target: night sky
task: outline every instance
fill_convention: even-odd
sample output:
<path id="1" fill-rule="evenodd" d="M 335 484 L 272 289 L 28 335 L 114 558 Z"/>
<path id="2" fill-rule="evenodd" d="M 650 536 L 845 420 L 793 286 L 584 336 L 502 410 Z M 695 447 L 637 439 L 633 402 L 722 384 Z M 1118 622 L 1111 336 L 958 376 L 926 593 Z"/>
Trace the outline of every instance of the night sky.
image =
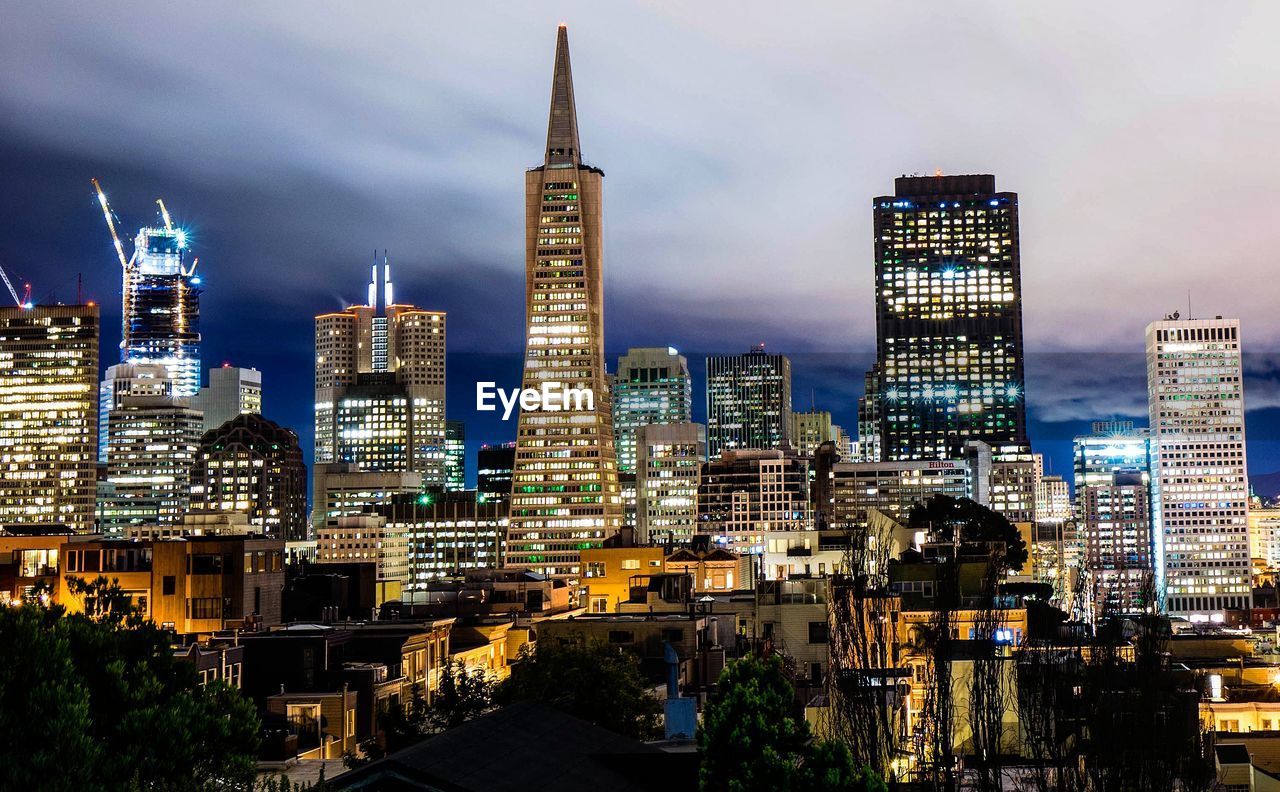
<path id="1" fill-rule="evenodd" d="M 1274 273 L 1280 244 L 1280 60 L 1273 51 L 1280 5 L 1241 3 L 1228 15 L 1201 3 L 962 4 L 842 3 L 796 9 L 772 3 L 321 4 L 51 3 L 2 5 L 0 32 L 0 266 L 32 285 L 36 300 L 74 301 L 79 273 L 85 297 L 104 304 L 104 367 L 114 362 L 119 335 L 119 268 L 88 180 L 100 178 L 128 231 L 153 220 L 157 196 L 191 233 L 205 288 L 202 305 L 206 367 L 227 361 L 264 370 L 267 416 L 298 430 L 310 455 L 313 315 L 362 299 L 372 251 L 389 249 L 399 299 L 449 313 L 449 413 L 468 424 L 469 445 L 514 439 L 515 423 L 473 412 L 476 379 L 517 387 L 523 331 L 523 170 L 538 163 L 545 133 L 556 23 L 568 22 L 585 158 L 605 169 L 606 342 L 614 354 L 633 346 L 675 346 L 691 357 L 699 402 L 703 354 L 744 351 L 755 342 L 793 356 L 795 406 L 828 409 L 849 430 L 873 345 L 871 202 L 904 173 L 996 173 L 998 189 L 1019 192 L 1031 438 L 1054 472 L 1069 473 L 1071 437 L 1097 418 L 1146 418 L 1143 326 L 1174 310 L 1239 317 L 1244 325 L 1250 473 L 1280 471 L 1280 333 Z"/>

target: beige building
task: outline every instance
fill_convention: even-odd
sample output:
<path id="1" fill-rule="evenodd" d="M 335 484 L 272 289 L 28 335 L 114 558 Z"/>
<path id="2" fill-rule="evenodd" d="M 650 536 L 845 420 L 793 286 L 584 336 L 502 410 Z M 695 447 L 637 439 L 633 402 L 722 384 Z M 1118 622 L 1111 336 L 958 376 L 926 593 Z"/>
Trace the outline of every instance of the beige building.
<path id="1" fill-rule="evenodd" d="M 580 148 L 566 28 L 563 24 L 558 31 L 545 163 L 525 172 L 526 227 L 525 239 L 527 327 L 523 387 L 528 393 L 553 383 L 587 393 L 591 398 L 540 410 L 520 409 L 506 564 L 549 574 L 578 574 L 581 549 L 598 546 L 620 531 L 623 518 L 604 347 L 602 233 L 602 170 L 584 164 Z"/>
<path id="2" fill-rule="evenodd" d="M 77 533 L 92 533 L 95 518 L 98 397 L 99 308 L 93 304 L 0 308 L 0 524 L 63 526 Z"/>
<path id="3" fill-rule="evenodd" d="M 357 562 L 376 564 L 376 604 L 399 599 L 409 576 L 409 540 L 400 526 L 388 526 L 385 516 L 368 513 L 341 516 L 327 521 L 317 534 L 317 562 L 322 564 Z"/>

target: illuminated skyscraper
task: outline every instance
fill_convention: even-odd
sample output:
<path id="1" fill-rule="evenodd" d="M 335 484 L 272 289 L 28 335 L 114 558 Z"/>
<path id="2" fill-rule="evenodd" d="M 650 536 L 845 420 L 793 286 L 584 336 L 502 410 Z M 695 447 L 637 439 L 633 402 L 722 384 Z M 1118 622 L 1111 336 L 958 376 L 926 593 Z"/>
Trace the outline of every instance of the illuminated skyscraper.
<path id="1" fill-rule="evenodd" d="M 512 489 L 512 476 L 514 465 L 516 443 L 510 442 L 498 445 L 483 445 L 477 452 L 477 490 L 486 500 L 507 502 L 510 498 Z"/>
<path id="2" fill-rule="evenodd" d="M 881 455 L 885 460 L 943 459 L 955 457 L 966 440 L 981 440 L 991 445 L 998 456 L 1028 447 L 1025 415 L 1017 194 L 995 191 L 994 175 L 898 177 L 894 195 L 875 198 L 874 211 L 878 383 L 872 389 L 882 401 L 864 413 L 879 413 Z"/>
<path id="3" fill-rule="evenodd" d="M 195 272 L 195 264 L 186 261 L 189 251 L 186 233 L 181 229 L 164 226 L 140 228 L 135 241 L 133 264 L 124 271 L 121 362 L 162 365 L 174 382 L 173 396 L 193 397 L 200 388 L 201 365 L 199 300 L 201 279 Z"/>
<path id="4" fill-rule="evenodd" d="M 707 442 L 709 456 L 714 459 L 723 451 L 746 449 L 774 450 L 789 445 L 792 407 L 790 360 L 783 355 L 766 353 L 762 344 L 743 355 L 707 357 L 706 366 Z"/>
<path id="5" fill-rule="evenodd" d="M 550 574 L 579 572 L 581 549 L 598 546 L 621 529 L 622 511 L 604 353 L 602 243 L 602 170 L 582 163 L 566 28 L 558 30 L 545 163 L 526 171 L 526 308 L 527 330 L 523 388 L 536 390 L 550 381 L 592 393 L 591 405 L 565 405 L 569 410 L 520 410 L 506 564 Z"/>
<path id="6" fill-rule="evenodd" d="M 684 422 L 640 427 L 636 433 L 638 510 L 637 519 L 637 539 L 641 544 L 667 542 L 683 544 L 691 540 L 698 527 L 697 500 L 701 468 L 706 459 L 705 427 L 701 424 Z"/>
<path id="7" fill-rule="evenodd" d="M 623 473 L 635 473 L 637 469 L 636 431 L 646 425 L 686 422 L 691 420 L 692 384 L 686 359 L 673 348 L 660 348 L 632 348 L 619 359 L 613 385 L 613 421 L 619 471 Z"/>
<path id="8" fill-rule="evenodd" d="M 1239 320 L 1229 319 L 1181 319 L 1171 317 L 1147 325 L 1146 336 L 1150 424 L 1154 446 L 1157 516 L 1156 571 L 1163 588 L 1167 612 L 1199 621 L 1223 621 L 1253 605 L 1247 526 L 1247 478 L 1242 367 Z"/>
<path id="9" fill-rule="evenodd" d="M 169 378 L 164 367 L 156 364 L 118 364 L 109 368 L 104 385 L 110 385 L 112 399 L 107 415 L 107 477 L 112 493 L 109 502 L 101 505 L 101 529 L 107 532 L 122 530 L 129 524 L 159 524 L 178 522 L 189 507 L 189 475 L 203 431 L 201 412 L 191 408 L 187 399 L 172 395 L 176 380 Z"/>
<path id="10" fill-rule="evenodd" d="M 79 534 L 93 531 L 96 488 L 97 400 L 99 337 L 99 309 L 91 304 L 0 308 L 0 524 L 63 525 Z"/>
<path id="11" fill-rule="evenodd" d="M 354 464 L 365 470 L 420 472 L 426 487 L 442 488 L 445 483 L 445 383 L 446 313 L 395 303 L 389 265 L 384 258 L 381 274 L 375 263 L 368 289 L 368 304 L 352 306 L 343 311 L 316 316 L 315 423 L 315 463 Z"/>

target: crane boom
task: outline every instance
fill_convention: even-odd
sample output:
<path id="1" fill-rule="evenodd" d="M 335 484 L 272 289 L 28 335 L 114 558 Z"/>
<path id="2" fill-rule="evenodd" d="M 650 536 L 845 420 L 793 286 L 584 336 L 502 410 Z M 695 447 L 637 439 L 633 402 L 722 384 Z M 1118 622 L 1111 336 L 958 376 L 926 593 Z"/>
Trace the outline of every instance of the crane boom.
<path id="1" fill-rule="evenodd" d="M 92 177 L 91 181 L 94 186 L 109 230 L 120 262 L 123 270 L 128 270 L 130 266 L 130 260 L 126 258 L 123 245 L 119 238 L 111 210 L 106 196 L 97 179 Z"/>
<path id="2" fill-rule="evenodd" d="M 172 232 L 173 228 L 171 221 L 170 216 L 162 199 L 158 198 L 156 202 L 159 206 L 166 229 Z"/>
<path id="3" fill-rule="evenodd" d="M 0 268 L 0 279 L 2 279 L 5 286 L 13 298 L 17 306 L 21 308 L 24 304 L 24 301 L 19 298 L 19 296 L 9 278 L 2 268 Z"/>

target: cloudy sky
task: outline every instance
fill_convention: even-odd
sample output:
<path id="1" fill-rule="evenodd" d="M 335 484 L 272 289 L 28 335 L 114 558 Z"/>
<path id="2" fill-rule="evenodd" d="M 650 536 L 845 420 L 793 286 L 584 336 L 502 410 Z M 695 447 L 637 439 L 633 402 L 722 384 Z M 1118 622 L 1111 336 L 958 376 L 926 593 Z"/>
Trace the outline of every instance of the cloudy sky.
<path id="1" fill-rule="evenodd" d="M 516 379 L 522 332 L 522 173 L 542 152 L 556 23 L 569 23 L 584 154 L 606 171 L 607 346 L 674 345 L 692 354 L 740 350 L 760 341 L 797 356 L 797 404 L 829 408 L 847 425 L 861 384 L 860 361 L 873 346 L 871 204 L 903 172 L 995 172 L 999 188 L 1019 192 L 1033 439 L 1063 467 L 1065 441 L 1091 417 L 1145 416 L 1141 339 L 1145 323 L 1175 309 L 1241 317 L 1249 357 L 1250 465 L 1256 474 L 1280 469 L 1280 411 L 1272 356 L 1280 341 L 1274 271 L 1280 252 L 1280 57 L 1273 46 L 1280 10 L 1276 3 L 829 3 L 506 3 L 22 3 L 0 0 L 0 265 L 33 283 L 35 296 L 73 300 L 78 272 L 87 296 L 104 302 L 109 351 L 117 340 L 119 273 L 88 180 L 101 178 L 127 228 L 151 220 L 156 196 L 192 231 L 204 278 L 206 361 L 260 366 L 267 374 L 268 414 L 309 436 L 311 315 L 361 298 L 372 250 L 389 249 L 401 298 L 450 312 L 451 413 L 470 421 L 473 440 L 508 440 L 515 426 L 475 420 L 468 403 L 479 372 Z"/>

